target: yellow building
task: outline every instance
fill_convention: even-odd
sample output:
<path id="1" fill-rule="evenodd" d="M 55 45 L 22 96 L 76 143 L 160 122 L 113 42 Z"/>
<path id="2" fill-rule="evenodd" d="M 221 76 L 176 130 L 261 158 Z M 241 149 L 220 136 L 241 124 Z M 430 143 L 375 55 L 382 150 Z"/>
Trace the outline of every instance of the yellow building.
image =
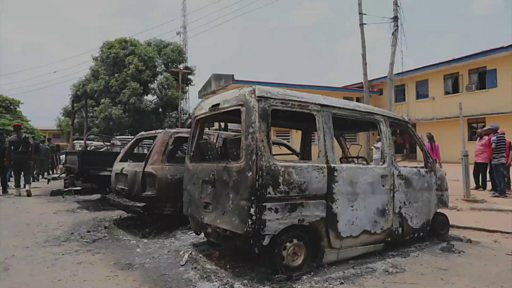
<path id="1" fill-rule="evenodd" d="M 512 45 L 508 45 L 409 70 L 395 75 L 394 96 L 392 103 L 393 112 L 406 117 L 414 123 L 419 134 L 423 136 L 428 132 L 433 133 L 441 148 L 443 161 L 450 162 L 460 162 L 461 150 L 459 112 L 459 103 L 462 103 L 466 145 L 470 155 L 470 161 L 474 161 L 473 154 L 477 129 L 493 124 L 497 124 L 508 133 L 507 138 L 512 137 Z M 379 96 L 372 96 L 371 105 L 386 109 L 388 96 L 386 76 L 370 80 L 370 85 L 372 89 L 379 92 Z M 361 88 L 361 83 L 344 86 L 350 88 Z"/>
<path id="2" fill-rule="evenodd" d="M 58 128 L 50 127 L 41 127 L 39 128 L 35 128 L 38 130 L 44 135 L 45 139 L 51 138 L 53 144 L 57 144 L 60 145 L 63 150 L 69 145 L 63 137 L 61 132 Z"/>

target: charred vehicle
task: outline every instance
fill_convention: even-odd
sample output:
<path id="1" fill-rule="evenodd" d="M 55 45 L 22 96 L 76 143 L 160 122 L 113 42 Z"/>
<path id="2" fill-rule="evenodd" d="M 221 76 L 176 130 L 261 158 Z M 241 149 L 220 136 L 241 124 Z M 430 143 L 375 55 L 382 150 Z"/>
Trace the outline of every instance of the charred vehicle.
<path id="1" fill-rule="evenodd" d="M 140 214 L 182 214 L 182 188 L 185 158 L 187 151 L 187 146 L 189 135 L 189 129 L 170 129 L 139 133 L 123 150 L 117 158 L 114 164 L 111 179 L 111 185 L 112 193 L 106 196 L 111 204 L 129 213 Z"/>
<path id="2" fill-rule="evenodd" d="M 265 253 L 280 272 L 289 274 L 306 270 L 321 262 L 328 263 L 382 249 L 385 243 L 417 237 L 430 233 L 440 236 L 448 235 L 449 219 L 437 210 L 448 205 L 448 189 L 445 173 L 436 166 L 410 123 L 397 115 L 374 107 L 344 100 L 272 88 L 254 87 L 235 90 L 205 98 L 194 110 L 190 146 L 185 167 L 184 188 L 184 213 L 189 217 L 194 233 L 203 233 L 209 240 L 220 243 L 245 243 L 260 253 Z M 212 143 L 202 135 L 227 128 L 239 128 L 219 142 Z M 297 153 L 275 153 L 275 139 L 286 141 Z M 356 151 L 370 151 L 366 145 L 378 142 L 377 138 L 381 139 L 380 150 L 374 149 L 373 155 Z M 394 149 L 399 145 L 407 149 Z"/>
<path id="3" fill-rule="evenodd" d="M 65 152 L 63 167 L 65 175 L 64 182 L 64 188 L 71 188 L 75 187 L 98 190 L 103 193 L 107 191 L 110 186 L 110 178 L 113 165 L 120 152 L 133 137 L 131 136 L 116 136 L 111 139 L 105 140 L 103 136 L 90 135 L 86 141 L 82 140 L 77 140 L 73 141 L 74 150 Z"/>

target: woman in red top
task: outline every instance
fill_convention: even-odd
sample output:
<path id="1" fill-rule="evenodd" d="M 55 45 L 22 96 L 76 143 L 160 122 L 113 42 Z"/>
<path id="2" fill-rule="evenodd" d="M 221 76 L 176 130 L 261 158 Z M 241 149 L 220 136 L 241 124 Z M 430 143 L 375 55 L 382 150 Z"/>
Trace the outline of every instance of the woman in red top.
<path id="1" fill-rule="evenodd" d="M 426 135 L 428 144 L 427 142 L 426 146 L 427 150 L 433 159 L 439 166 L 441 169 L 442 167 L 440 149 L 440 148 L 439 144 L 437 144 L 434 137 L 432 133 L 428 132 Z"/>

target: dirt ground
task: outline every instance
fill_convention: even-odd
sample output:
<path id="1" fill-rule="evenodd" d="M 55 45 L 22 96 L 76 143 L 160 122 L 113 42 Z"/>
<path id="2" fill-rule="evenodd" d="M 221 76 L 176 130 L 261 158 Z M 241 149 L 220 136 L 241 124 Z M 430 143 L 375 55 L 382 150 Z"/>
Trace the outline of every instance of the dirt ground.
<path id="1" fill-rule="evenodd" d="M 112 209 L 97 196 L 68 196 L 48 197 L 51 188 L 61 188 L 62 183 L 54 182 L 49 185 L 41 182 L 35 184 L 34 197 L 0 196 L 0 288 L 25 287 L 247 287 L 483 287 L 509 287 L 512 282 L 512 235 L 497 233 L 486 233 L 467 230 L 452 230 L 451 242 L 447 243 L 431 239 L 423 240 L 397 247 L 389 247 L 384 251 L 336 264 L 321 267 L 306 275 L 291 279 L 271 275 L 259 257 L 238 251 L 208 245 L 202 236 L 196 236 L 187 227 L 167 222 L 158 222 L 141 219 Z"/>

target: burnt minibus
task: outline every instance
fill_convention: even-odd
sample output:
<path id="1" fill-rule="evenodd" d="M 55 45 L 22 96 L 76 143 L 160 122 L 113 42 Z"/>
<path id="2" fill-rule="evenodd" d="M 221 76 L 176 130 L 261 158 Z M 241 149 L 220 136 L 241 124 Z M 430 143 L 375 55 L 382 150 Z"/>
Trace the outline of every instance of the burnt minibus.
<path id="1" fill-rule="evenodd" d="M 385 243 L 418 237 L 430 233 L 440 236 L 448 235 L 449 219 L 437 209 L 448 206 L 448 188 L 445 174 L 430 157 L 422 140 L 407 120 L 387 111 L 359 103 L 323 96 L 265 87 L 248 87 L 214 95 L 201 101 L 193 113 L 191 136 L 185 167 L 184 184 L 184 214 L 188 216 L 194 232 L 204 234 L 208 240 L 219 243 L 248 244 L 257 252 L 266 254 L 279 272 L 289 274 L 304 271 L 321 262 L 328 263 L 383 249 Z M 227 132 L 214 141 L 202 136 L 212 130 Z M 290 148 L 275 145 L 277 139 L 288 144 Z"/>

